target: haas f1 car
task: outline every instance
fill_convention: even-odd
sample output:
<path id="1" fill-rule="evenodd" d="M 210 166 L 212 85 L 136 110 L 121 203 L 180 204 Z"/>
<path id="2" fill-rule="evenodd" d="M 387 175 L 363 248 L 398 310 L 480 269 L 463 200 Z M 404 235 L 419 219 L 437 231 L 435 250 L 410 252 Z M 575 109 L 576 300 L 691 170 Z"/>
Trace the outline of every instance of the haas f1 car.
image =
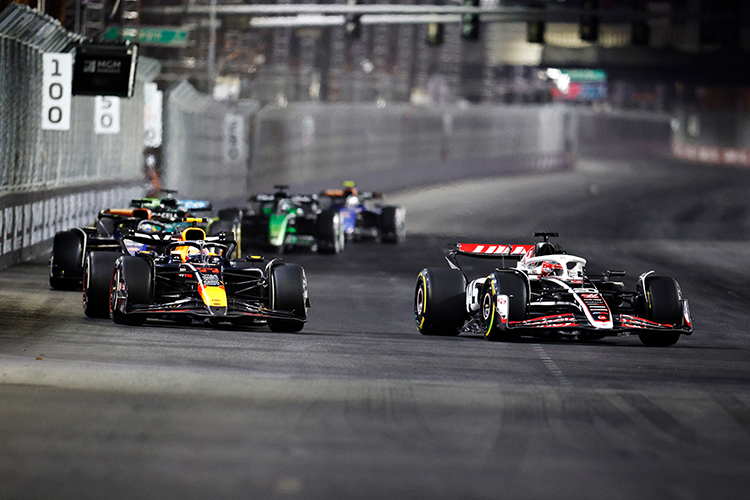
<path id="1" fill-rule="evenodd" d="M 635 291 L 626 291 L 623 282 L 616 279 L 625 275 L 624 271 L 609 271 L 596 277 L 585 274 L 586 259 L 564 253 L 548 239 L 557 233 L 534 233 L 544 238 L 542 242 L 530 245 L 476 244 L 459 243 L 446 256 L 451 268 L 423 268 L 417 279 L 414 305 L 417 328 L 424 335 L 456 335 L 460 333 L 482 334 L 488 340 L 515 340 L 522 336 L 563 338 L 600 339 L 609 336 L 637 334 L 645 346 L 671 346 L 682 336 L 692 334 L 692 322 L 687 301 L 683 296 L 677 281 L 670 277 L 658 276 L 651 271 L 640 275 Z M 458 261 L 459 257 L 486 259 L 494 265 L 494 272 L 476 277 L 467 276 Z"/>
<path id="2" fill-rule="evenodd" d="M 268 260 L 261 257 L 250 257 L 240 260 L 231 259 L 236 245 L 229 232 L 210 237 L 199 227 L 190 227 L 177 236 L 161 233 L 144 233 L 132 232 L 122 238 L 123 252 L 92 251 L 86 257 L 84 268 L 83 299 L 84 313 L 90 317 L 109 317 L 118 324 L 141 324 L 149 317 L 190 323 L 194 320 L 215 324 L 226 322 L 239 325 L 268 325 L 272 331 L 299 332 L 306 322 L 309 303 L 304 269 L 296 264 L 284 263 L 279 259 Z M 145 248 L 131 253 L 126 249 Z"/>

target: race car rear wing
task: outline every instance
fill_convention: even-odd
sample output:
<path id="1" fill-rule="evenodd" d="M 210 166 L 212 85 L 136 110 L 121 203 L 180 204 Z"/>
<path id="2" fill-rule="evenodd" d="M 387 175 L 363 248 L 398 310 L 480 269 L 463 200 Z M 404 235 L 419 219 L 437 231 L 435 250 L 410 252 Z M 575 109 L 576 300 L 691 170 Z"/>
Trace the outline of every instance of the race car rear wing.
<path id="1" fill-rule="evenodd" d="M 523 259 L 534 255 L 535 245 L 484 244 L 464 243 L 458 243 L 455 247 L 449 250 L 446 258 L 451 268 L 459 270 L 466 275 L 456 257 L 461 256 L 493 260 L 498 260 L 502 262 L 498 267 L 505 269 Z"/>
<path id="2" fill-rule="evenodd" d="M 520 259 L 525 257 L 529 257 L 533 255 L 535 248 L 535 244 L 527 245 L 497 244 L 485 244 L 463 243 L 458 243 L 453 253 L 463 255 L 474 257 L 495 258 L 500 258 L 515 257 Z"/>

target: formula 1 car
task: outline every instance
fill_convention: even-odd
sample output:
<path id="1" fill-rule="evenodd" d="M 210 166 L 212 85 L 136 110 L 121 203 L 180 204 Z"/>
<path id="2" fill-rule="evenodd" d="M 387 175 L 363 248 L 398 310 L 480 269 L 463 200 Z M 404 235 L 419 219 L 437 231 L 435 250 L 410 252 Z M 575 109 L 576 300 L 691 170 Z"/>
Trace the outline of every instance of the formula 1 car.
<path id="1" fill-rule="evenodd" d="M 347 240 L 379 239 L 382 243 L 402 243 L 406 238 L 405 221 L 405 209 L 401 207 L 382 204 L 382 193 L 376 192 L 359 192 L 354 182 L 347 181 L 342 184 L 344 189 L 327 189 L 320 193 L 321 200 L 326 208 L 334 210 L 340 214 Z"/>
<path id="2" fill-rule="evenodd" d="M 164 197 L 151 197 L 132 200 L 131 206 L 135 208 L 146 208 L 157 214 L 171 214 L 179 217 L 194 216 L 199 212 L 209 211 L 213 209 L 211 202 L 207 200 L 185 199 L 180 199 L 173 197 L 178 193 L 176 190 L 162 189 L 159 192 L 164 194 Z"/>
<path id="3" fill-rule="evenodd" d="M 80 287 L 83 277 L 83 267 L 86 254 L 94 250 L 119 250 L 121 236 L 128 231 L 137 229 L 140 223 L 145 220 L 160 221 L 164 231 L 178 231 L 183 229 L 185 218 L 191 215 L 193 211 L 210 210 L 210 203 L 202 200 L 177 200 L 169 196 L 165 198 L 149 198 L 132 200 L 129 208 L 113 208 L 102 210 L 98 213 L 93 225 L 89 227 L 74 228 L 56 233 L 49 263 L 49 278 L 51 287 L 57 289 L 75 289 Z M 211 232 L 217 234 L 228 227 L 217 224 L 212 229 L 213 219 L 205 219 L 203 226 L 208 227 Z"/>
<path id="4" fill-rule="evenodd" d="M 322 210 L 317 195 L 293 195 L 288 192 L 288 186 L 277 185 L 273 194 L 257 194 L 249 198 L 247 209 L 241 211 L 241 231 L 244 247 L 267 248 L 280 253 L 286 249 L 306 248 L 323 253 L 337 254 L 343 250 L 345 241 L 341 216 L 334 210 Z"/>
<path id="5" fill-rule="evenodd" d="M 197 213 L 211 211 L 213 208 L 211 202 L 207 200 L 183 199 L 174 198 L 175 190 L 162 189 L 161 191 L 167 195 L 163 198 L 145 198 L 133 200 L 130 206 L 149 209 L 153 212 L 153 219 L 166 222 L 178 222 L 188 219 L 196 220 Z M 200 217 L 204 220 L 198 227 L 205 229 L 208 235 L 214 236 L 224 232 L 231 232 L 234 236 L 237 246 L 237 256 L 241 255 L 241 224 L 238 211 L 230 210 L 220 210 L 217 217 Z"/>
<path id="6" fill-rule="evenodd" d="M 74 228 L 56 233 L 49 262 L 49 279 L 51 287 L 57 289 L 74 289 L 80 287 L 83 276 L 84 261 L 87 253 L 93 250 L 119 250 L 120 246 L 119 241 L 123 233 L 130 229 L 134 229 L 141 221 L 152 218 L 152 212 L 145 208 L 127 208 L 123 209 L 107 209 L 99 212 L 92 227 Z"/>
<path id="7" fill-rule="evenodd" d="M 83 301 L 84 313 L 90 317 L 109 317 L 117 324 L 140 324 L 149 318 L 183 321 L 205 321 L 213 325 L 224 322 L 240 325 L 268 325 L 272 331 L 299 332 L 306 322 L 309 303 L 304 269 L 298 265 L 261 257 L 249 257 L 243 260 L 232 260 L 236 245 L 228 232 L 209 238 L 201 228 L 191 227 L 178 236 L 168 234 L 131 232 L 122 239 L 123 250 L 134 247 L 133 243 L 146 246 L 147 250 L 123 253 L 96 251 L 88 253 L 85 263 Z"/>
<path id="8" fill-rule="evenodd" d="M 415 292 L 415 317 L 418 329 L 423 335 L 456 335 L 464 332 L 481 334 L 489 340 L 515 340 L 522 336 L 593 339 L 635 333 L 646 346 L 669 346 L 675 344 L 680 336 L 692 334 L 692 323 L 688 303 L 675 279 L 646 272 L 639 277 L 635 291 L 626 291 L 624 283 L 615 279 L 624 276 L 624 271 L 609 271 L 596 277 L 585 274 L 586 259 L 566 254 L 550 241 L 558 233 L 534 233 L 544 239 L 541 243 L 529 245 L 485 244 L 458 243 L 446 256 L 451 269 L 424 268 L 418 276 Z M 486 260 L 493 264 L 494 270 L 478 277 L 467 277 L 457 257 Z"/>

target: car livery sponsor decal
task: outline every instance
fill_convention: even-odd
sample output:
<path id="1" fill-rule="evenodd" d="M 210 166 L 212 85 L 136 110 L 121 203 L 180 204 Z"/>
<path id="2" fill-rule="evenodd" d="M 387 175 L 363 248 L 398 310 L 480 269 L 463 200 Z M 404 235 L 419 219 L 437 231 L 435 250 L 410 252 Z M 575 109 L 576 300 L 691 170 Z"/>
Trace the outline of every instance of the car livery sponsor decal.
<path id="1" fill-rule="evenodd" d="M 509 304 L 509 300 L 507 295 L 497 295 L 497 304 L 496 309 L 498 313 L 502 323 L 507 323 L 508 318 Z"/>
<path id="2" fill-rule="evenodd" d="M 623 314 L 619 316 L 622 328 L 645 329 L 651 330 L 656 329 L 673 329 L 673 326 L 666 324 L 662 324 L 638 317 L 630 315 Z"/>
<path id="3" fill-rule="evenodd" d="M 604 328 L 611 329 L 613 326 L 613 320 L 608 306 L 600 294 L 596 293 L 582 293 L 575 296 L 582 306 L 583 311 L 588 319 L 595 328 Z"/>
<path id="4" fill-rule="evenodd" d="M 512 321 L 508 324 L 513 327 L 540 328 L 554 328 L 575 327 L 579 326 L 573 313 L 548 316 L 521 321 Z"/>

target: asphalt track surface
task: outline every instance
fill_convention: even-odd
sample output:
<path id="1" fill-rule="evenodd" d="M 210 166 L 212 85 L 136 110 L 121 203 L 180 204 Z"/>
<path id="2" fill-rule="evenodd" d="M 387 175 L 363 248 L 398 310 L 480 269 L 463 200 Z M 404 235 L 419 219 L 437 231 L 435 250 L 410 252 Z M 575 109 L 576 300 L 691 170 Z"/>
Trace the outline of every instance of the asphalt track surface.
<path id="1" fill-rule="evenodd" d="M 750 488 L 750 344 L 748 340 L 750 265 L 750 171 L 689 164 L 662 158 L 598 157 L 582 158 L 574 172 L 468 181 L 399 193 L 390 199 L 407 207 L 408 238 L 405 245 L 351 244 L 341 256 L 289 255 L 283 257 L 306 266 L 312 306 L 302 334 L 152 323 L 135 328 L 83 317 L 79 293 L 50 290 L 43 258 L 0 272 L 0 499 L 115 499 L 334 498 L 525 499 L 666 499 L 747 498 Z M 527 244 L 539 230 L 558 231 L 565 250 L 589 259 L 589 270 L 625 269 L 629 286 L 640 273 L 651 269 L 678 279 L 693 311 L 695 333 L 669 348 L 646 348 L 634 335 L 591 342 L 525 339 L 514 343 L 490 343 L 475 335 L 431 339 L 418 334 L 412 317 L 415 277 L 422 267 L 444 266 L 443 249 L 458 240 Z"/>

